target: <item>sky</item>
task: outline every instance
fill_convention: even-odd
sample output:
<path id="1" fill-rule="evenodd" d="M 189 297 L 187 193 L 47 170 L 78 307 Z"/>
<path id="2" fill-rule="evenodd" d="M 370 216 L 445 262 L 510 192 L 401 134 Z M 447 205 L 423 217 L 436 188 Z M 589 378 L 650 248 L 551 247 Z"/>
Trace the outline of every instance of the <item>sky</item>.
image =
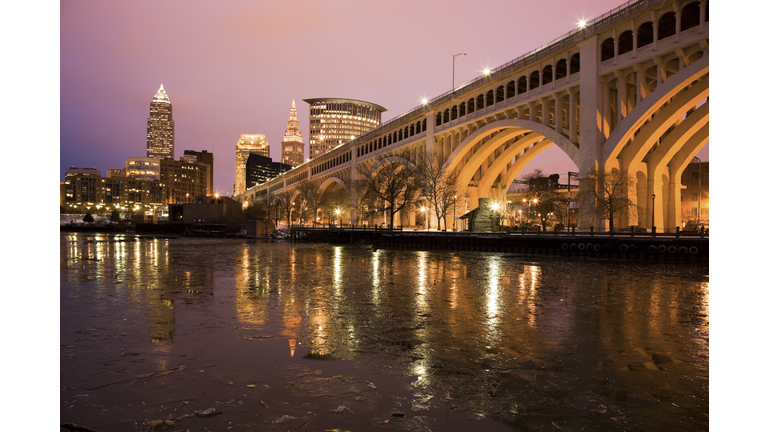
<path id="1" fill-rule="evenodd" d="M 265 134 L 272 159 L 278 162 L 292 101 L 296 101 L 298 119 L 307 154 L 309 138 L 308 104 L 302 99 L 329 97 L 359 99 L 385 106 L 384 122 L 417 106 L 423 97 L 432 98 L 451 89 L 454 53 L 468 53 L 455 60 L 455 81 L 457 86 L 480 75 L 484 68 L 495 68 L 569 32 L 582 18 L 588 21 L 621 5 L 617 0 L 551 0 L 532 8 L 516 1 L 289 1 L 148 1 L 108 2 L 69 0 L 60 4 L 60 181 L 69 166 L 98 168 L 105 177 L 108 169 L 124 167 L 126 158 L 146 155 L 146 127 L 150 102 L 162 82 L 172 104 L 175 127 L 175 159 L 186 150 L 206 150 L 214 154 L 214 192 L 231 196 L 235 175 L 235 146 L 241 134 Z M 576 171 L 576 166 L 554 145 L 529 164 L 524 173 L 540 167 L 546 174 Z"/>

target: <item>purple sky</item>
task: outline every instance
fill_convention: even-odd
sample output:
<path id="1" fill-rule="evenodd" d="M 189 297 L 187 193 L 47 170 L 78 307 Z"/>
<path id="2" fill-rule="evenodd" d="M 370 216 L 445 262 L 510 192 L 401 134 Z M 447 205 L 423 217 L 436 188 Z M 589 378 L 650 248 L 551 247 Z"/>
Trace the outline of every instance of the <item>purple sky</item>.
<path id="1" fill-rule="evenodd" d="M 315 1 L 149 1 L 107 2 L 71 0 L 60 3 L 60 179 L 68 166 L 98 168 L 105 177 L 108 169 L 124 167 L 126 157 L 146 155 L 146 125 L 150 103 L 162 80 L 174 108 L 176 159 L 187 149 L 213 151 L 215 160 L 214 190 L 222 194 L 232 194 L 235 145 L 241 133 L 266 134 L 273 160 L 278 160 L 292 99 L 296 100 L 300 128 L 308 151 L 308 106 L 302 99 L 324 97 L 353 98 L 377 103 L 389 109 L 383 116 L 384 121 L 417 106 L 422 97 L 434 97 L 450 89 L 452 55 L 463 51 L 469 54 L 456 59 L 455 78 L 457 86 L 481 74 L 482 68 L 499 66 L 574 29 L 579 19 L 591 20 L 623 3 L 615 0 L 555 0 L 529 4 L 510 1 Z M 564 173 L 577 169 L 555 145 L 536 158 L 525 171 L 541 168 L 546 173 Z M 700 155 L 708 161 L 708 144 Z"/>

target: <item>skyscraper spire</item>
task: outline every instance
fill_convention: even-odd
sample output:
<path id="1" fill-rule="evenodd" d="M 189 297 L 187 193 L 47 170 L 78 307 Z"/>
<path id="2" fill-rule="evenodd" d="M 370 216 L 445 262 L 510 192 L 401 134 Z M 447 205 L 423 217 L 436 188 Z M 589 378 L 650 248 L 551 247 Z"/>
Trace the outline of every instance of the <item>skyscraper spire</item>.
<path id="1" fill-rule="evenodd" d="M 295 104 L 295 100 L 293 99 L 287 127 L 282 144 L 282 163 L 284 163 L 295 167 L 304 162 L 304 147 L 301 133 L 299 129 Z"/>
<path id="2" fill-rule="evenodd" d="M 147 122 L 147 156 L 159 159 L 174 159 L 174 143 L 175 127 L 172 115 L 172 106 L 162 83 L 154 97 L 150 105 L 150 115 Z"/>

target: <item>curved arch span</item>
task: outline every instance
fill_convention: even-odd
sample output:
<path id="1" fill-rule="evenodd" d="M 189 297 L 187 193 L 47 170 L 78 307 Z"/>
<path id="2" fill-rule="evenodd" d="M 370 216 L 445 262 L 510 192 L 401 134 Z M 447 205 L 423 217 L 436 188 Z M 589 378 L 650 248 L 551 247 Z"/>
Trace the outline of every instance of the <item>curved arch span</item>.
<path id="1" fill-rule="evenodd" d="M 333 176 L 327 178 L 321 183 L 319 187 L 319 192 L 321 196 L 325 191 L 332 183 L 336 183 L 340 185 L 350 194 L 350 188 L 340 179 L 337 177 Z"/>
<path id="2" fill-rule="evenodd" d="M 483 191 L 491 188 L 495 180 L 504 170 L 509 162 L 513 161 L 521 152 L 525 152 L 519 158 L 525 157 L 528 153 L 538 146 L 541 141 L 545 141 L 551 145 L 551 140 L 547 139 L 536 133 L 533 133 L 524 137 L 513 143 L 498 156 L 484 174 L 478 185 L 478 190 Z M 528 148 L 533 144 L 534 148 Z"/>
<path id="3" fill-rule="evenodd" d="M 485 125 L 464 139 L 452 153 L 448 159 L 446 164 L 449 172 L 454 171 L 460 162 L 472 148 L 476 144 L 486 136 L 493 132 L 509 128 L 537 133 L 562 149 L 570 159 L 576 163 L 579 159 L 579 149 L 577 145 L 572 142 L 567 138 L 550 127 L 534 121 L 517 119 L 501 119 Z"/>
<path id="4" fill-rule="evenodd" d="M 639 128 L 656 113 L 662 109 L 663 105 L 676 95 L 682 92 L 695 81 L 703 78 L 709 71 L 709 55 L 705 55 L 661 84 L 645 98 L 625 117 L 602 145 L 599 165 L 607 167 L 618 159 L 618 155 Z"/>

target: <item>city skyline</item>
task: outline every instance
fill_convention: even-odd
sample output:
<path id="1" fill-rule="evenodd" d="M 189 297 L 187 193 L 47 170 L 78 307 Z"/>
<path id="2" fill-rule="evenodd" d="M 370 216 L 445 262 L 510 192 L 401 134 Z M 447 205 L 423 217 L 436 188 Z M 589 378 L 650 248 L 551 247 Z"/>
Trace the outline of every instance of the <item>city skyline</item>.
<path id="1" fill-rule="evenodd" d="M 371 30 L 368 7 L 353 3 L 323 5 L 307 2 L 284 4 L 257 4 L 233 1 L 224 6 L 202 3 L 186 3 L 185 13 L 178 13 L 178 2 L 107 4 L 73 1 L 61 5 L 60 181 L 69 166 L 93 167 L 102 171 L 123 166 L 126 158 L 145 154 L 147 106 L 161 82 L 174 99 L 175 144 L 179 154 L 185 150 L 207 150 L 216 156 L 214 192 L 230 195 L 235 181 L 234 145 L 241 134 L 264 134 L 267 141 L 280 142 L 285 133 L 285 112 L 281 108 L 291 100 L 329 96 L 370 101 L 387 107 L 383 122 L 418 106 L 422 98 L 431 98 L 450 90 L 454 70 L 452 56 L 462 51 L 468 54 L 455 60 L 455 82 L 457 86 L 542 45 L 575 28 L 579 20 L 591 20 L 626 2 L 598 0 L 575 3 L 564 1 L 552 2 L 560 12 L 551 16 L 549 8 L 526 11 L 531 17 L 513 26 L 488 26 L 483 18 L 488 15 L 508 16 L 517 10 L 510 3 L 495 1 L 471 3 L 477 19 L 467 20 L 459 32 L 446 32 L 444 23 L 469 2 L 441 3 L 441 9 L 427 4 L 409 5 L 407 15 L 394 5 L 377 11 L 377 22 L 393 22 L 399 24 L 388 34 Z M 531 162 L 525 169 L 564 174 L 575 167 L 562 152 L 551 148 Z M 319 20 L 345 29 L 346 43 L 340 46 L 309 43 L 320 36 L 311 24 Z M 299 103 L 296 110 L 302 135 L 309 137 L 309 104 Z M 291 26 L 278 25 L 276 18 L 290 11 L 295 18 Z M 268 156 L 281 161 L 281 149 L 275 145 Z M 163 51 L 158 52 L 157 40 L 165 40 Z M 252 17 L 258 17 L 259 25 L 247 25 Z M 137 29 L 154 28 L 151 35 Z M 703 158 L 708 161 L 708 145 Z"/>

